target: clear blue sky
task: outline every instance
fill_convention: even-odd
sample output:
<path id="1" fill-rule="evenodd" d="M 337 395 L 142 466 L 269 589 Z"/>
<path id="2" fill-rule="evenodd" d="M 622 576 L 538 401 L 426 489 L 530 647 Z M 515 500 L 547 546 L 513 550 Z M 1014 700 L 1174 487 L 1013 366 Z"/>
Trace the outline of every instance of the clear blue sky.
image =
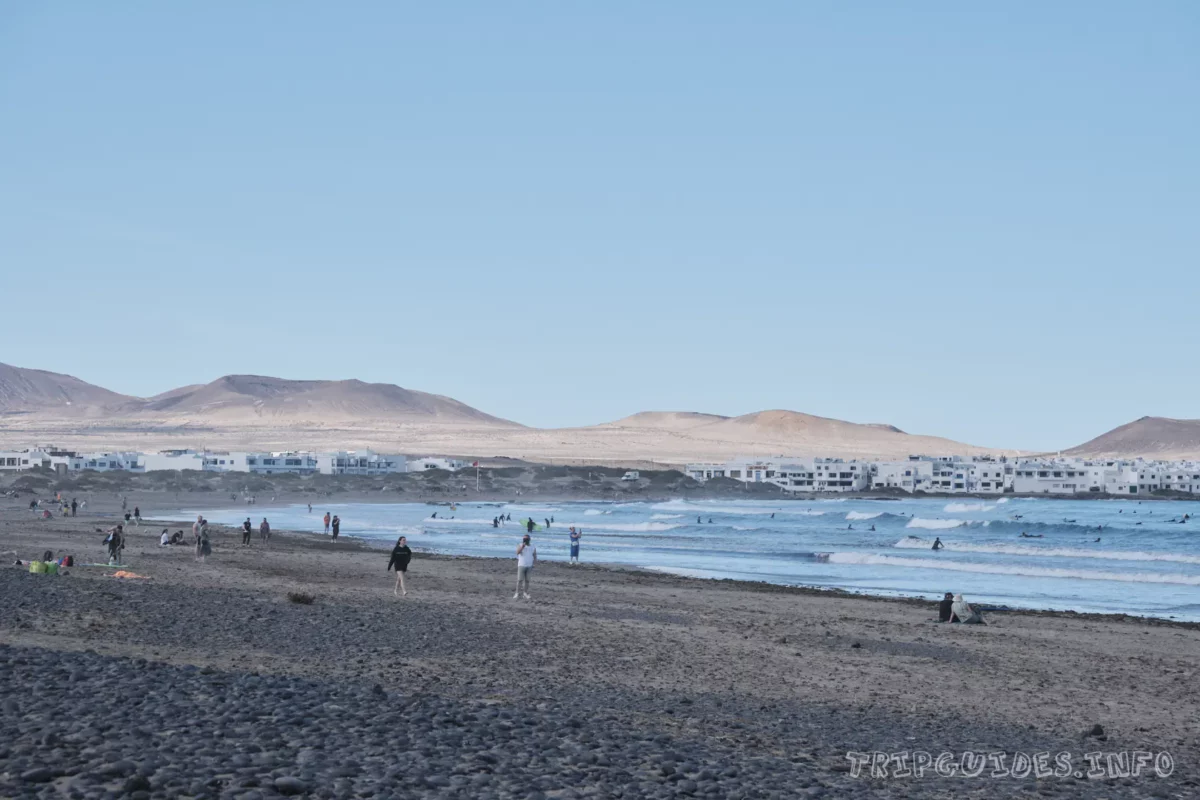
<path id="1" fill-rule="evenodd" d="M 781 3 L 251 3 L 207 2 L 5 3 L 0 8 L 0 361 L 71 373 L 120 392 L 145 395 L 231 373 L 381 381 L 450 395 L 492 413 L 543 427 L 594 423 L 653 408 L 735 414 L 780 407 L 1009 448 L 1065 448 L 1144 414 L 1200 418 L 1200 4 L 1193 2 Z"/>

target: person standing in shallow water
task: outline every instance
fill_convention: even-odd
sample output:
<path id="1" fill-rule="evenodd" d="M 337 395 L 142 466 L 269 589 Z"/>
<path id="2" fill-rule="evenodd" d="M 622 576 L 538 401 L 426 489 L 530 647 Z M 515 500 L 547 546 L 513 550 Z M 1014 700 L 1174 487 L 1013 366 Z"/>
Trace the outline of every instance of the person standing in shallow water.
<path id="1" fill-rule="evenodd" d="M 396 572 L 396 583 L 394 589 L 394 595 L 407 595 L 404 579 L 413 552 L 407 545 L 405 536 L 400 536 L 392 551 L 388 566 L 389 571 L 395 568 Z"/>

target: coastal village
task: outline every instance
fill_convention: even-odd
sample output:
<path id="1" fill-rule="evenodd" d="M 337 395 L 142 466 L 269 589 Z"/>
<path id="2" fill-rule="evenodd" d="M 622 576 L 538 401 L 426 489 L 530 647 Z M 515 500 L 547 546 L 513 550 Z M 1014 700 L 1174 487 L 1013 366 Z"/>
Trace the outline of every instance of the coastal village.
<path id="1" fill-rule="evenodd" d="M 834 458 L 743 457 L 721 462 L 689 463 L 680 471 L 701 484 L 716 479 L 776 485 L 784 492 L 797 494 L 884 491 L 937 494 L 1104 495 L 1125 496 L 1167 494 L 1200 495 L 1200 461 L 1170 461 L 1135 459 L 1089 459 L 1073 457 L 1007 458 L 914 455 L 905 460 L 849 460 Z M 376 453 L 371 450 L 242 452 L 173 450 L 151 453 L 128 451 L 80 453 L 47 446 L 0 452 L 0 473 L 45 468 L 65 475 L 85 471 L 123 471 L 134 473 L 180 470 L 261 474 L 334 475 L 376 476 L 437 470 L 455 472 L 479 463 L 457 458 Z"/>

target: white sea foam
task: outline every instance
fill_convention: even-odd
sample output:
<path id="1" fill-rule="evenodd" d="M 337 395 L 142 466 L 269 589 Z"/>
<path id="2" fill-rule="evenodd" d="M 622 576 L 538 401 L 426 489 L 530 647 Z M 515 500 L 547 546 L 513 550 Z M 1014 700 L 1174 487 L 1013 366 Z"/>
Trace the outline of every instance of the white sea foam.
<path id="1" fill-rule="evenodd" d="M 917 528 L 935 530 L 949 529 L 963 526 L 969 523 L 967 520 L 962 520 L 926 519 L 913 517 L 906 526 L 908 528 Z"/>
<path id="2" fill-rule="evenodd" d="M 566 523 L 562 522 L 555 522 L 553 530 L 561 528 L 565 531 L 571 525 L 587 530 L 624 531 L 633 532 L 659 532 L 672 530 L 682 527 L 682 525 L 658 522 L 622 523 L 590 523 L 586 524 L 579 522 Z"/>
<path id="3" fill-rule="evenodd" d="M 762 530 L 762 527 L 750 526 L 741 526 L 733 525 L 732 528 L 737 531 L 751 531 Z"/>
<path id="4" fill-rule="evenodd" d="M 996 504 L 1004 504 L 1009 502 L 1010 498 L 1004 497 L 1003 497 L 996 500 Z"/>
<path id="5" fill-rule="evenodd" d="M 861 553 L 829 553 L 826 558 L 829 563 L 890 566 L 1031 577 L 1058 578 L 1143 583 L 1175 584 L 1200 586 L 1200 575 L 1167 574 L 1159 573 L 1125 573 L 1091 570 L 1034 567 L 1029 566 L 986 564 L 962 562 L 945 559 L 913 558 Z"/>
<path id="6" fill-rule="evenodd" d="M 601 515 L 607 513 L 611 513 L 595 509 L 588 509 L 583 513 L 587 516 L 592 516 Z"/>
<path id="7" fill-rule="evenodd" d="M 964 513 L 989 511 L 994 509 L 995 505 L 986 505 L 981 503 L 970 504 L 969 503 L 948 503 L 944 508 L 944 512 L 949 513 Z"/>
<path id="8" fill-rule="evenodd" d="M 849 521 L 874 519 L 882 516 L 884 512 L 862 512 L 852 511 L 846 514 L 845 519 Z"/>
<path id="9" fill-rule="evenodd" d="M 981 544 L 951 542 L 943 542 L 944 549 L 951 551 L 1001 554 L 1021 556 L 1078 558 L 1142 562 L 1166 562 L 1200 564 L 1200 556 L 1140 551 L 1094 550 L 1075 548 L 1042 547 L 1027 545 Z M 892 546 L 902 549 L 930 549 L 932 545 L 930 541 L 914 537 L 908 537 L 897 542 Z"/>
<path id="10" fill-rule="evenodd" d="M 652 520 L 678 519 L 683 518 L 684 515 L 680 514 L 654 514 L 649 518 Z"/>

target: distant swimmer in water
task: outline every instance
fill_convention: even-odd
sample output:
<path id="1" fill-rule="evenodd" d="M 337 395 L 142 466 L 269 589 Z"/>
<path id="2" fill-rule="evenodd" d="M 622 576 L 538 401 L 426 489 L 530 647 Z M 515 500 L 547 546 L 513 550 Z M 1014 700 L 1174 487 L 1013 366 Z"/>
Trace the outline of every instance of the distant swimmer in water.
<path id="1" fill-rule="evenodd" d="M 437 513 L 436 511 L 432 513 L 431 519 L 436 519 L 437 517 Z"/>
<path id="2" fill-rule="evenodd" d="M 1139 522 L 1134 524 L 1139 526 L 1143 524 L 1142 522 Z"/>
<path id="3" fill-rule="evenodd" d="M 1016 514 L 1011 518 L 1018 520 L 1022 519 L 1024 515 Z"/>
<path id="4" fill-rule="evenodd" d="M 853 528 L 852 524 L 851 524 L 847 526 L 847 530 L 853 530 Z"/>
<path id="5" fill-rule="evenodd" d="M 1064 523 L 1066 523 L 1071 524 L 1076 522 L 1078 520 L 1074 519 L 1063 519 Z"/>
<path id="6" fill-rule="evenodd" d="M 711 518 L 708 519 L 708 524 L 713 524 L 713 519 Z"/>
<path id="7" fill-rule="evenodd" d="M 702 518 L 699 515 L 697 518 L 697 524 L 703 524 Z"/>
<path id="8" fill-rule="evenodd" d="M 771 519 L 773 519 L 775 518 L 775 514 L 773 511 L 770 516 Z"/>
<path id="9" fill-rule="evenodd" d="M 870 531 L 874 532 L 876 529 L 875 530 L 875 525 L 872 524 L 870 528 Z"/>
<path id="10" fill-rule="evenodd" d="M 1098 537 L 1093 541 L 1096 543 L 1097 543 L 1101 542 L 1101 538 L 1099 537 Z"/>
<path id="11" fill-rule="evenodd" d="M 1020 538 L 1043 538 L 1043 534 L 1031 535 L 1026 532 L 1022 532 L 1020 535 Z"/>
<path id="12" fill-rule="evenodd" d="M 936 551 L 944 548 L 944 544 L 941 542 L 940 537 L 935 537 L 935 540 L 932 546 L 932 550 Z"/>

